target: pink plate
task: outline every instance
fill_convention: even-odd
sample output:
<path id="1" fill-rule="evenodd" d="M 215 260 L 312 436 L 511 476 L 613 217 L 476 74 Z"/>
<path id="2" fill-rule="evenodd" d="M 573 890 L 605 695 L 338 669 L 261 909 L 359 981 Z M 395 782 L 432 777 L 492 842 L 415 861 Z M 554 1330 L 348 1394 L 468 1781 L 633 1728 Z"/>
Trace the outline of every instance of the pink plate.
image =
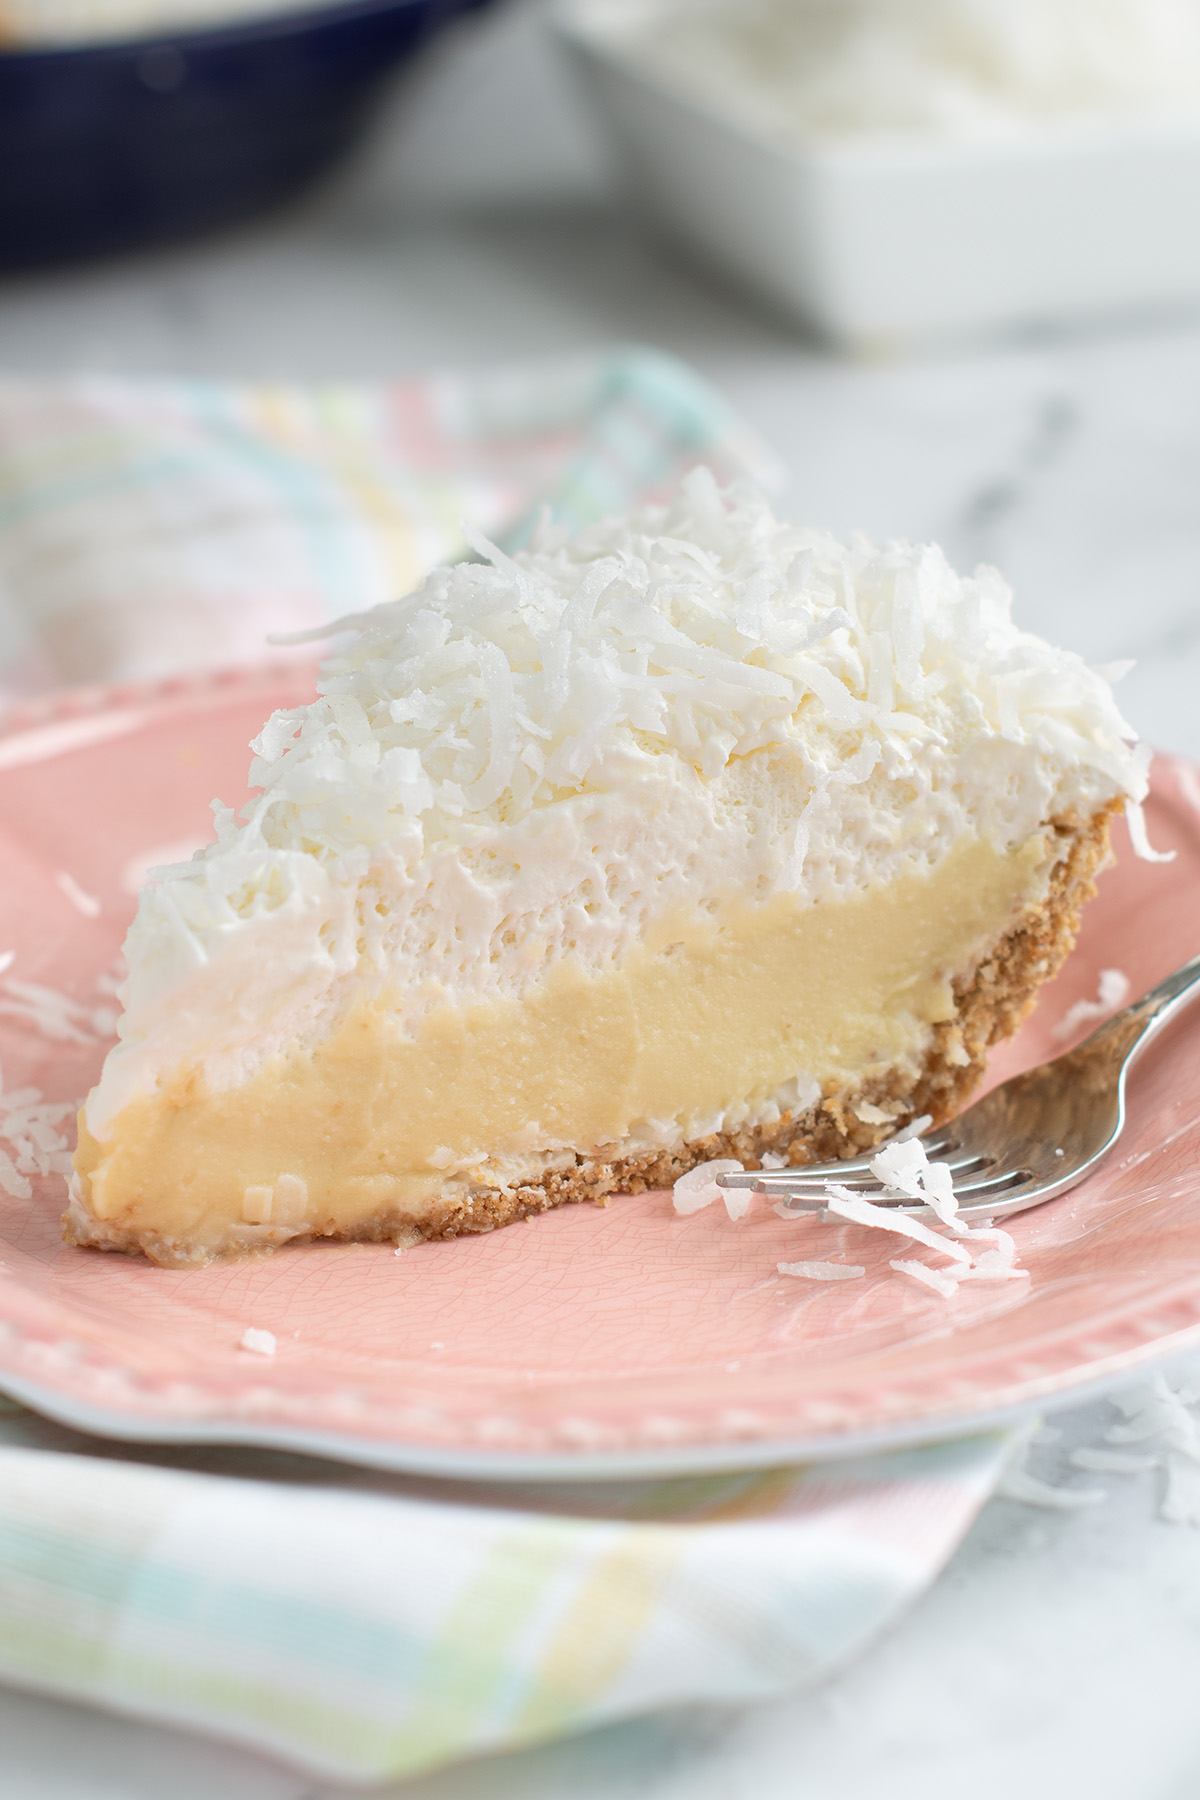
<path id="1" fill-rule="evenodd" d="M 1149 1052 L 1131 1080 L 1131 1124 L 1120 1152 L 1087 1184 L 1012 1223 L 1029 1282 L 968 1285 L 948 1302 L 887 1267 L 895 1242 L 858 1226 L 781 1220 L 761 1201 L 736 1225 L 716 1206 L 684 1220 L 661 1192 L 566 1209 L 492 1235 L 410 1248 L 314 1245 L 286 1249 L 271 1259 L 184 1273 L 60 1243 L 61 1179 L 38 1182 L 31 1201 L 0 1195 L 0 1382 L 58 1420 L 116 1437 L 286 1446 L 399 1469 L 480 1476 L 618 1475 L 764 1463 L 955 1433 L 1176 1348 L 1200 1333 L 1200 1007 Z M 144 867 L 183 856 L 208 835 L 210 798 L 241 799 L 249 740 L 270 709 L 306 697 L 312 675 L 294 667 L 60 698 L 11 721 L 0 743 L 0 833 L 6 878 L 0 904 L 0 949 L 17 953 L 0 986 L 0 1058 L 8 1091 L 33 1082 L 54 1100 L 81 1097 L 101 1064 L 103 1017 L 76 1042 L 49 1041 L 5 1008 L 11 979 L 44 983 L 75 997 L 85 1019 L 106 1003 L 96 979 L 113 966 Z M 1148 815 L 1153 842 L 1177 850 L 1173 864 L 1139 863 L 1120 828 L 1117 867 L 1103 878 L 1077 950 L 1018 1040 L 994 1060 L 994 1079 L 1064 1048 L 1051 1029 L 1074 1001 L 1095 996 L 1100 967 L 1122 968 L 1136 995 L 1199 948 L 1200 782 L 1190 767 L 1160 759 Z M 777 1275 L 777 1261 L 833 1258 L 866 1264 L 866 1279 L 826 1285 Z M 247 1326 L 276 1334 L 272 1359 L 238 1347 Z"/>

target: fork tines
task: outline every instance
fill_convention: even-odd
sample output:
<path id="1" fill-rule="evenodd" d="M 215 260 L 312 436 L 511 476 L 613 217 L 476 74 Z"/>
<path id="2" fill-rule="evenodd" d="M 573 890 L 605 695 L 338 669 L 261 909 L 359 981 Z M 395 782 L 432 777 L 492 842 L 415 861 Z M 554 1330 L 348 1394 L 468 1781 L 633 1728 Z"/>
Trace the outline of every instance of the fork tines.
<path id="1" fill-rule="evenodd" d="M 773 1170 L 753 1170 L 722 1174 L 716 1177 L 717 1185 L 724 1188 L 749 1188 L 755 1191 L 771 1192 L 799 1184 L 838 1182 L 844 1185 L 856 1185 L 861 1179 L 880 1187 L 879 1178 L 871 1173 L 871 1164 L 879 1153 L 878 1149 L 867 1156 L 838 1161 Z M 977 1162 L 979 1157 L 969 1153 L 961 1153 L 958 1141 L 948 1128 L 944 1128 L 920 1139 L 930 1161 L 944 1164 L 953 1171 Z"/>
<path id="2" fill-rule="evenodd" d="M 870 1169 L 873 1158 L 861 1157 L 844 1161 L 779 1170 L 747 1171 L 718 1175 L 716 1185 L 728 1189 L 747 1189 L 801 1209 L 818 1210 L 827 1204 L 831 1184 L 842 1187 L 858 1197 L 886 1206 L 911 1208 L 922 1204 L 888 1189 Z M 977 1201 L 1015 1191 L 1034 1179 L 1028 1169 L 998 1169 L 994 1157 L 963 1149 L 949 1131 L 943 1130 L 922 1140 L 931 1163 L 950 1169 L 957 1198 Z"/>

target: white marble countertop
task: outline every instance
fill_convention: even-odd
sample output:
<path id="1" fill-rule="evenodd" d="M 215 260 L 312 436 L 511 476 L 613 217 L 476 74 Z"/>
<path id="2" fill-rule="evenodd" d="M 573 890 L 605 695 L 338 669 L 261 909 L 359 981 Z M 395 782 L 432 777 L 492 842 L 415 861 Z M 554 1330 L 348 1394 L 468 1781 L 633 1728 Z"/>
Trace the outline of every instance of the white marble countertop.
<path id="1" fill-rule="evenodd" d="M 1200 754 L 1200 317 L 1142 320 L 887 366 L 840 364 L 639 236 L 613 205 L 606 159 L 525 7 L 464 31 L 398 101 L 369 154 L 331 188 L 286 216 L 212 243 L 129 263 L 10 281 L 0 288 L 0 368 L 28 372 L 70 369 L 370 377 L 634 339 L 677 351 L 710 375 L 780 454 L 790 471 L 782 506 L 837 531 L 938 539 L 959 565 L 994 561 L 1015 584 L 1021 620 L 1098 662 L 1137 657 L 1121 696 L 1131 722 L 1164 749 Z M 1200 1791 L 1200 1532 L 1160 1522 L 1153 1477 L 1105 1478 L 1107 1503 L 1064 1516 L 993 1501 L 933 1591 L 868 1656 L 823 1688 L 760 1710 L 647 1720 L 518 1757 L 457 1769 L 391 1791 L 401 1800 L 891 1800 L 1089 1795 L 1092 1800 L 1193 1800 Z M 0 1690 L 0 1791 L 11 1800 L 316 1800 L 332 1791 L 247 1753 Z M 1106 1407 L 1100 1402 L 1068 1416 L 1068 1432 L 1096 1438 Z"/>

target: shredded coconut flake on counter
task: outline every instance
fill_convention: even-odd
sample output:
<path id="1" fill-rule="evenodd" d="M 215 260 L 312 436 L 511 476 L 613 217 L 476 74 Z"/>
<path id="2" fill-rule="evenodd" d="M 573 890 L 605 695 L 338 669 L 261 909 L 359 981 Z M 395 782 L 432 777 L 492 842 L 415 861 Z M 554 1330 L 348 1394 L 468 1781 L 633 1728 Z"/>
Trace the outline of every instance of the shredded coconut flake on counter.
<path id="1" fill-rule="evenodd" d="M 275 1334 L 266 1329 L 247 1328 L 239 1341 L 239 1347 L 249 1352 L 267 1357 L 275 1356 L 277 1348 L 277 1339 Z"/>
<path id="2" fill-rule="evenodd" d="M 1072 1451 L 1068 1459 L 1073 1466 L 1093 1473 L 1135 1474 L 1151 1472 L 1159 1466 L 1160 1458 L 1155 1454 L 1135 1454 L 1101 1446 L 1081 1446 Z"/>
<path id="3" fill-rule="evenodd" d="M 1130 1477 L 1161 1472 L 1160 1517 L 1171 1523 L 1200 1526 L 1200 1422 L 1191 1409 L 1199 1397 L 1183 1388 L 1173 1387 L 1165 1375 L 1160 1373 L 1109 1395 L 1109 1402 L 1123 1418 L 1105 1431 L 1102 1443 L 1080 1445 L 1067 1453 L 1067 1466 L 1094 1473 Z M 1107 1497 L 1106 1489 L 1073 1489 L 1031 1473 L 1024 1460 L 1011 1469 L 998 1490 L 1004 1497 L 1047 1508 L 1064 1509 L 1093 1504 Z M 1024 1457 L 1053 1439 L 1044 1429 L 1029 1437 Z"/>
<path id="4" fill-rule="evenodd" d="M 1008 1469 L 995 1491 L 1001 1497 L 1050 1510 L 1067 1511 L 1082 1509 L 1103 1502 L 1107 1497 L 1106 1490 L 1095 1488 L 1070 1488 L 1046 1482 L 1034 1476 L 1021 1465 Z"/>
<path id="5" fill-rule="evenodd" d="M 1061 1040 L 1070 1037 L 1083 1023 L 1105 1018 L 1125 1004 L 1130 991 L 1129 977 L 1120 969 L 1105 969 L 1100 971 L 1097 997 L 1095 1001 L 1079 1000 L 1072 1005 L 1053 1029 L 1053 1035 Z"/>
<path id="6" fill-rule="evenodd" d="M 1200 1526 L 1200 1423 L 1189 1407 L 1197 1397 L 1172 1387 L 1161 1373 L 1148 1380 L 1112 1395 L 1112 1400 L 1125 1421 L 1108 1429 L 1106 1443 L 1113 1446 L 1144 1446 L 1144 1453 L 1154 1455 L 1164 1475 L 1164 1490 L 1160 1509 L 1164 1520 Z"/>

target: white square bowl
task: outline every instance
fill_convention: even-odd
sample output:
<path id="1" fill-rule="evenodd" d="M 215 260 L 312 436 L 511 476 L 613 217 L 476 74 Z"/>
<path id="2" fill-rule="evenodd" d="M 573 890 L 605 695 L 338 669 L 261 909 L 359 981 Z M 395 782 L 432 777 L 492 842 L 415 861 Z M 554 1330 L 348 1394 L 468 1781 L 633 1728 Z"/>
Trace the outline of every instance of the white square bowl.
<path id="1" fill-rule="evenodd" d="M 1200 302 L 1200 122 L 1176 117 L 1029 128 L 994 142 L 850 135 L 796 148 L 709 109 L 639 62 L 629 6 L 606 0 L 565 0 L 554 20 L 622 150 L 636 199 L 663 230 L 801 326 L 856 354 L 880 354 L 945 340 Z"/>

